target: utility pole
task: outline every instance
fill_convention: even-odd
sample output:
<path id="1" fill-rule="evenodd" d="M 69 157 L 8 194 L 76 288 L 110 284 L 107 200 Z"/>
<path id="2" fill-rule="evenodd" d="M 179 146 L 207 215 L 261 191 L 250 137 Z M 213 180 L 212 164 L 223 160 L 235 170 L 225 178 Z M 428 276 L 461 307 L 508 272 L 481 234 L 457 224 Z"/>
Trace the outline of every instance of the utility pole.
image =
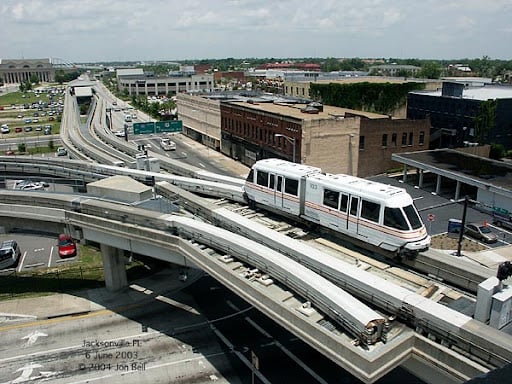
<path id="1" fill-rule="evenodd" d="M 462 243 L 464 232 L 466 219 L 467 207 L 469 201 L 469 197 L 466 195 L 464 199 L 463 215 L 462 216 L 461 226 L 459 234 L 458 244 L 457 251 L 456 255 L 460 257 L 461 255 L 461 251 Z"/>

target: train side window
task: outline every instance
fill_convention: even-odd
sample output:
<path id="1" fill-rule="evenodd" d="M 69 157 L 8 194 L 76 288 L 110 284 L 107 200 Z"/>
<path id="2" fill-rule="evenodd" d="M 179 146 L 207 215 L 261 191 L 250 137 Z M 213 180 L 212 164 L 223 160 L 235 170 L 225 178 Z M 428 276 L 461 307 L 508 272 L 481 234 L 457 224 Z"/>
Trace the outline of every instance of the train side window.
<path id="1" fill-rule="evenodd" d="M 368 220 L 379 223 L 380 204 L 374 202 L 368 201 L 363 199 L 362 202 L 361 213 L 361 217 Z"/>
<path id="2" fill-rule="evenodd" d="M 273 190 L 275 187 L 275 174 L 270 174 L 269 177 L 269 188 Z"/>
<path id="3" fill-rule="evenodd" d="M 350 215 L 355 216 L 359 215 L 358 214 L 358 206 L 359 198 L 355 196 L 352 196 L 351 198 L 350 211 Z"/>
<path id="4" fill-rule="evenodd" d="M 323 204 L 326 206 L 336 209 L 338 209 L 339 193 L 340 192 L 330 190 L 328 189 L 324 189 Z"/>
<path id="5" fill-rule="evenodd" d="M 348 195 L 344 194 L 342 194 L 341 200 L 340 211 L 344 212 L 345 213 L 347 212 L 348 202 Z"/>
<path id="6" fill-rule="evenodd" d="M 408 230 L 409 228 L 400 208 L 392 208 L 386 207 L 384 213 L 384 225 L 390 227 L 395 228 L 401 230 Z"/>
<path id="7" fill-rule="evenodd" d="M 261 186 L 268 187 L 268 179 L 269 175 L 268 172 L 258 171 L 257 174 L 257 184 Z"/>
<path id="8" fill-rule="evenodd" d="M 282 192 L 283 176 L 278 175 L 277 178 L 277 188 L 275 189 L 279 192 Z"/>
<path id="9" fill-rule="evenodd" d="M 298 180 L 287 178 L 286 177 L 285 184 L 285 193 L 287 193 L 296 196 L 298 195 Z"/>

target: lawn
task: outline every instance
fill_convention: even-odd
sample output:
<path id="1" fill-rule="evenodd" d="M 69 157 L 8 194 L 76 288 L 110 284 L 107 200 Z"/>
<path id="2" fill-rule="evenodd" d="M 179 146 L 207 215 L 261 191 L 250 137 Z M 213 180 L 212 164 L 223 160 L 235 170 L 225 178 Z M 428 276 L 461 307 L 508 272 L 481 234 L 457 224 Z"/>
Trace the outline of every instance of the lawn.
<path id="1" fill-rule="evenodd" d="M 0 300 L 9 300 L 15 298 L 34 297 L 43 296 L 59 292 L 70 292 L 79 290 L 103 287 L 104 283 L 103 265 L 101 253 L 96 247 L 85 245 L 79 245 L 79 256 L 75 262 L 64 263 L 56 267 L 48 268 L 40 268 L 29 272 L 13 273 L 6 275 L 2 275 L 0 282 Z M 128 278 L 131 280 L 139 278 L 149 274 L 153 272 L 144 267 L 143 263 L 139 261 L 133 261 L 126 265 Z"/>

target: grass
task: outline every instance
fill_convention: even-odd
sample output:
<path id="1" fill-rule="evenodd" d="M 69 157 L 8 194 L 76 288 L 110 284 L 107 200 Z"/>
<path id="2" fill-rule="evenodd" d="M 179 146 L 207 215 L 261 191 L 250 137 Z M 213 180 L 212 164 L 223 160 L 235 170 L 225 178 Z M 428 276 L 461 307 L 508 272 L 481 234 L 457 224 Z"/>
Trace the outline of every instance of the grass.
<path id="1" fill-rule="evenodd" d="M 95 247 L 84 245 L 79 245 L 79 256 L 76 262 L 64 263 L 52 268 L 42 268 L 28 272 L 14 273 L 4 276 L 0 279 L 0 300 L 9 300 L 15 298 L 37 297 L 49 295 L 58 292 L 69 292 L 104 287 L 104 281 L 103 264 L 101 252 Z M 128 278 L 131 280 L 145 276 L 153 272 L 145 268 L 143 263 L 135 260 L 126 266 Z"/>

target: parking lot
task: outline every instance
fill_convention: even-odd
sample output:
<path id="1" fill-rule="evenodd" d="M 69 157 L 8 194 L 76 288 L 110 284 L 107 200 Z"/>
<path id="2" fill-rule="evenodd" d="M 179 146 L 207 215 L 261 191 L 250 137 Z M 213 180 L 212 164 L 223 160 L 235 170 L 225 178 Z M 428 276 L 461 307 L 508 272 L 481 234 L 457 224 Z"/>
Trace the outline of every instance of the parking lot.
<path id="1" fill-rule="evenodd" d="M 0 241 L 13 239 L 17 241 L 21 250 L 21 256 L 15 271 L 20 272 L 29 271 L 38 268 L 49 268 L 76 261 L 76 257 L 61 259 L 58 254 L 57 240 L 57 236 L 42 234 L 11 233 L 0 235 Z"/>

